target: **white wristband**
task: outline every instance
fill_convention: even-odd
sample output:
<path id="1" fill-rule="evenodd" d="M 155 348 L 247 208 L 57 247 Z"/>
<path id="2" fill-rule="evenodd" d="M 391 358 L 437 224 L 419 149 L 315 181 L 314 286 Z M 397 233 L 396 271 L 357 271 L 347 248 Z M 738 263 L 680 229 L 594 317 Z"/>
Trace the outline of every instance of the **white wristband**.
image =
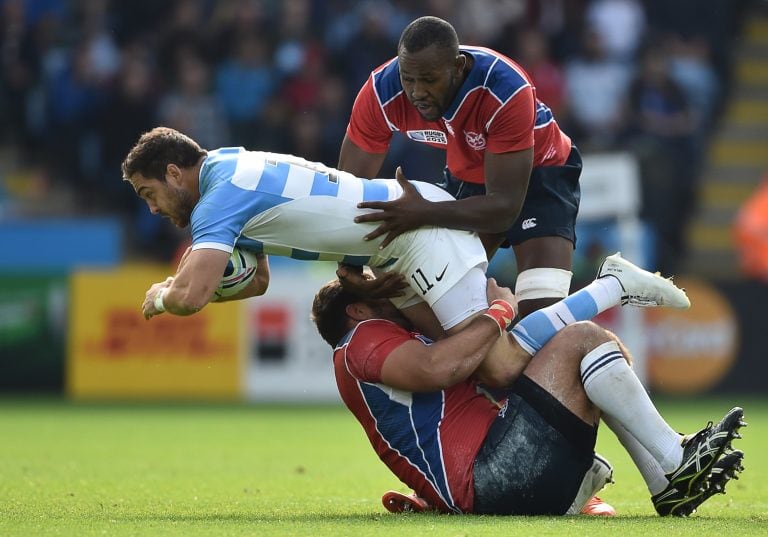
<path id="1" fill-rule="evenodd" d="M 169 288 L 165 287 L 160 290 L 156 295 L 154 301 L 154 306 L 157 312 L 161 313 L 166 311 L 164 303 L 164 296 Z"/>

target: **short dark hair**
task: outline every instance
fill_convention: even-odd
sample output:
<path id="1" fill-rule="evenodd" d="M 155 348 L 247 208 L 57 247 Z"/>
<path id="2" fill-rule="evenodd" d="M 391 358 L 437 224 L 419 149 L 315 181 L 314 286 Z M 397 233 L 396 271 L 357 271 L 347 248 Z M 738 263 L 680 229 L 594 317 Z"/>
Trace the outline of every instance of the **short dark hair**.
<path id="1" fill-rule="evenodd" d="M 166 127 L 158 127 L 142 134 L 138 141 L 130 151 L 121 165 L 123 180 L 129 180 L 134 174 L 139 173 L 146 178 L 150 178 L 165 181 L 165 175 L 168 164 L 175 164 L 182 168 L 188 168 L 194 166 L 202 156 L 207 155 L 207 151 L 202 148 L 191 138 L 174 129 Z"/>
<path id="2" fill-rule="evenodd" d="M 311 317 L 323 339 L 332 347 L 336 346 L 349 330 L 348 318 L 346 312 L 346 306 L 362 301 L 359 297 L 343 288 L 340 281 L 336 279 L 325 284 L 317 293 L 313 301 Z"/>
<path id="3" fill-rule="evenodd" d="M 459 49 L 459 40 L 456 32 L 453 26 L 445 20 L 432 16 L 424 16 L 413 21 L 403 30 L 398 43 L 398 54 L 402 49 L 412 53 L 419 52 L 434 44 L 443 49 L 449 50 L 457 56 Z"/>

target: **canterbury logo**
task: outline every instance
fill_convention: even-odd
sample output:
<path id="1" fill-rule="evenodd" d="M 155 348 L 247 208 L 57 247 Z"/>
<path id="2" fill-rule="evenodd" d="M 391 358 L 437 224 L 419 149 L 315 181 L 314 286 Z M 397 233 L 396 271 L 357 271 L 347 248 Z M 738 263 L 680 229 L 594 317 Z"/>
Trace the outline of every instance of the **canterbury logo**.
<path id="1" fill-rule="evenodd" d="M 526 230 L 534 227 L 537 225 L 536 218 L 528 218 L 523 221 L 521 226 L 523 230 Z"/>

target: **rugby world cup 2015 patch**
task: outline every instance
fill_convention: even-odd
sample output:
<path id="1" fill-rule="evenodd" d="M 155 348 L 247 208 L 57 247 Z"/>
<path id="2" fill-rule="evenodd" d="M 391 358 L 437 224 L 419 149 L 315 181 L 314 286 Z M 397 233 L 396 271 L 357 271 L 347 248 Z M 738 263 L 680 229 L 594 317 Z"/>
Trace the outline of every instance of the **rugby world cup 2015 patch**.
<path id="1" fill-rule="evenodd" d="M 429 143 L 433 143 L 447 145 L 447 138 L 446 133 L 438 130 L 409 130 L 407 133 L 408 138 L 418 142 Z"/>

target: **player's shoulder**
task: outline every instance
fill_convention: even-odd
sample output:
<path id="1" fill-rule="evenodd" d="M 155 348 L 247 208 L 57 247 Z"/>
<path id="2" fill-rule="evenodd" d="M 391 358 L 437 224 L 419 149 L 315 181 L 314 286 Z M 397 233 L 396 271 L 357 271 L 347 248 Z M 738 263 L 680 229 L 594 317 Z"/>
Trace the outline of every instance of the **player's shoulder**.
<path id="1" fill-rule="evenodd" d="M 225 147 L 209 151 L 201 167 L 200 174 L 201 187 L 204 191 L 214 186 L 223 180 L 229 180 L 234 176 L 240 156 L 247 151 L 241 147 Z"/>
<path id="2" fill-rule="evenodd" d="M 399 63 L 396 56 L 373 70 L 366 84 L 370 84 L 374 94 L 379 103 L 383 105 L 388 103 L 401 94 L 403 90 L 399 74 Z"/>
<path id="3" fill-rule="evenodd" d="M 476 66 L 483 70 L 498 69 L 503 72 L 510 70 L 514 71 L 522 75 L 526 74 L 525 70 L 516 62 L 504 54 L 488 47 L 461 45 L 460 52 L 471 56 Z"/>
<path id="4" fill-rule="evenodd" d="M 407 337 L 411 337 L 408 331 L 392 321 L 384 319 L 368 319 L 357 324 L 355 328 L 347 334 L 340 344 L 343 344 L 357 338 L 368 338 L 377 335 L 385 336 L 398 335 L 402 335 Z"/>
<path id="5" fill-rule="evenodd" d="M 385 340 L 390 340 L 394 338 L 405 340 L 414 339 L 415 335 L 392 321 L 382 319 L 369 319 L 359 323 L 338 342 L 336 350 L 345 347 L 350 347 L 359 351 L 369 352 Z"/>
<path id="6" fill-rule="evenodd" d="M 359 378 L 367 378 L 366 369 L 370 364 L 382 364 L 393 350 L 410 341 L 415 340 L 417 336 L 391 321 L 382 319 L 369 319 L 359 323 L 339 342 L 334 351 L 334 359 L 339 367 L 339 359 Z"/>
<path id="7" fill-rule="evenodd" d="M 501 53 L 485 47 L 461 46 L 460 50 L 464 53 L 471 56 L 473 60 L 473 66 L 469 76 L 470 84 L 483 87 L 495 95 L 503 102 L 524 88 L 531 86 L 530 78 L 523 68 L 513 60 Z"/>
<path id="8" fill-rule="evenodd" d="M 236 162 L 240 155 L 247 151 L 242 147 L 223 147 L 214 150 L 210 150 L 204 160 L 203 165 L 204 168 L 211 168 L 218 167 L 231 162 Z"/>

